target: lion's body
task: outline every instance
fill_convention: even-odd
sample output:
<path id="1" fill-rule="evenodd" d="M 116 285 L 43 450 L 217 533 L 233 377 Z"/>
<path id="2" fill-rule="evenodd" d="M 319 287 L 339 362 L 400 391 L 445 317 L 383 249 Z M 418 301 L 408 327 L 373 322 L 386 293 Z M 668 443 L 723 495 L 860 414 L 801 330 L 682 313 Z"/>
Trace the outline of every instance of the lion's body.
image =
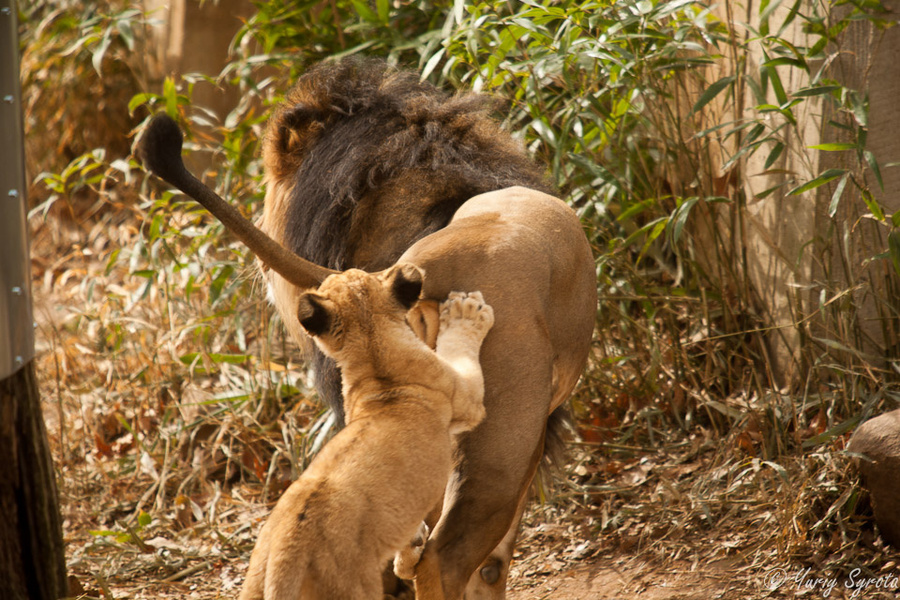
<path id="1" fill-rule="evenodd" d="M 462 461 L 454 488 L 426 550 L 423 572 L 440 573 L 447 599 L 468 598 L 503 598 L 508 567 L 525 495 L 545 448 L 549 415 L 569 396 L 587 360 L 596 308 L 596 284 L 592 254 L 577 217 L 563 202 L 539 191 L 548 186 L 516 143 L 486 115 L 484 101 L 475 96 L 450 97 L 377 64 L 348 61 L 321 67 L 303 78 L 269 124 L 264 153 L 268 191 L 261 227 L 270 236 L 311 261 L 334 268 L 383 269 L 399 259 L 421 266 L 428 274 L 424 296 L 440 301 L 450 290 L 484 290 L 495 309 L 497 323 L 482 353 L 487 419 L 461 442 Z M 301 290 L 274 273 L 268 277 L 269 292 L 292 335 L 302 341 L 303 334 L 289 316 Z M 334 406 L 339 406 L 340 379 L 335 369 L 320 356 L 316 361 L 319 393 Z"/>
<path id="2" fill-rule="evenodd" d="M 392 71 L 376 60 L 348 60 L 322 64 L 303 76 L 268 123 L 263 154 L 266 173 L 266 201 L 260 227 L 272 238 L 314 263 L 336 269 L 358 268 L 374 271 L 390 267 L 414 242 L 446 226 L 459 206 L 477 194 L 517 185 L 551 192 L 540 170 L 513 140 L 486 114 L 494 104 L 481 95 L 450 96 L 419 80 L 415 73 Z M 340 380 L 333 363 L 317 353 L 314 358 L 319 394 L 341 416 Z M 281 279 L 270 280 L 273 301 L 282 315 L 289 314 L 294 293 Z M 296 340 L 304 337 L 295 321 L 285 318 L 285 326 Z"/>
<path id="3" fill-rule="evenodd" d="M 462 440 L 458 498 L 446 503 L 442 516 L 432 534 L 425 558 L 437 564 L 422 566 L 441 573 L 446 599 L 460 599 L 466 586 L 466 599 L 504 598 L 507 573 L 525 494 L 539 463 L 544 446 L 548 416 L 568 397 L 581 374 L 590 345 L 596 304 L 593 258 L 577 219 L 560 200 L 523 188 L 512 188 L 478 196 L 462 206 L 448 227 L 416 243 L 401 258 L 430 272 L 423 294 L 428 298 L 439 298 L 452 289 L 481 289 L 491 300 L 496 319 L 492 334 L 482 349 L 486 418 L 480 426 Z"/>
<path id="4" fill-rule="evenodd" d="M 403 319 L 407 308 L 394 300 L 391 278 L 351 271 L 329 278 L 314 295 L 329 323 L 316 334 L 317 343 L 337 361 L 342 371 L 348 424 L 326 446 L 280 499 L 260 534 L 240 600 L 382 600 L 382 571 L 390 558 L 412 541 L 423 519 L 441 500 L 452 466 L 453 442 L 450 429 L 465 431 L 475 426 L 483 416 L 483 387 L 478 360 L 480 344 L 492 323 L 492 312 L 475 296 L 455 296 L 445 307 L 435 353 L 414 335 Z"/>
<path id="5" fill-rule="evenodd" d="M 426 270 L 425 297 L 441 302 L 451 290 L 483 290 L 494 309 L 497 321 L 482 351 L 485 420 L 459 440 L 459 461 L 448 486 L 440 517 L 431 533 L 416 572 L 416 583 L 440 581 L 446 600 L 503 599 L 510 558 L 526 493 L 552 433 L 553 414 L 573 389 L 589 354 L 596 308 L 595 264 L 576 213 L 543 191 L 547 185 L 521 148 L 487 116 L 485 101 L 474 95 L 447 96 L 410 74 L 397 74 L 378 62 L 347 59 L 322 65 L 303 76 L 269 123 L 264 148 L 267 190 L 261 232 L 248 225 L 239 212 L 187 172 L 180 157 L 181 133 L 173 120 L 157 115 L 143 137 L 141 154 L 146 165 L 206 206 L 260 257 L 271 297 L 293 337 L 303 344 L 304 334 L 295 312 L 305 289 L 319 285 L 330 271 L 324 267 L 381 270 L 401 259 Z M 316 361 L 317 388 L 340 415 L 341 384 L 336 368 L 320 354 Z M 416 324 L 431 322 L 424 307 Z"/>

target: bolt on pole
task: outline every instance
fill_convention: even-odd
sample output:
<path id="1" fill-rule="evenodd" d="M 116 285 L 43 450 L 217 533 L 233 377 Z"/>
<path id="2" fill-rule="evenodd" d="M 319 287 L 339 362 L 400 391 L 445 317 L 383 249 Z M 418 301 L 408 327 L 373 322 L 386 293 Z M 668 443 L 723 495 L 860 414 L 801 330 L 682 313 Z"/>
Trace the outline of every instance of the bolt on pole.
<path id="1" fill-rule="evenodd" d="M 0 0 L 0 129 L 2 140 L 0 144 L 0 380 L 7 378 L 34 358 L 34 332 L 32 312 L 31 279 L 26 214 L 26 185 L 24 155 L 24 135 L 19 72 L 18 26 L 14 0 Z"/>

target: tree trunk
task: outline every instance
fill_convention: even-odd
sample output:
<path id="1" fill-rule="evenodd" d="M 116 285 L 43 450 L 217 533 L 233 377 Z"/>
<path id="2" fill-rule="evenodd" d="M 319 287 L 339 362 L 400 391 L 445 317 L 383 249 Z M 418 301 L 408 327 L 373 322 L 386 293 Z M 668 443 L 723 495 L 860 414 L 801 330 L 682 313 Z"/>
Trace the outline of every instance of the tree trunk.
<path id="1" fill-rule="evenodd" d="M 0 596 L 5 600 L 56 600 L 66 595 L 65 559 L 54 469 L 48 445 L 33 362 L 29 362 L 24 367 L 0 382 L 0 456 L 4 457 L 0 471 L 0 576 Z"/>

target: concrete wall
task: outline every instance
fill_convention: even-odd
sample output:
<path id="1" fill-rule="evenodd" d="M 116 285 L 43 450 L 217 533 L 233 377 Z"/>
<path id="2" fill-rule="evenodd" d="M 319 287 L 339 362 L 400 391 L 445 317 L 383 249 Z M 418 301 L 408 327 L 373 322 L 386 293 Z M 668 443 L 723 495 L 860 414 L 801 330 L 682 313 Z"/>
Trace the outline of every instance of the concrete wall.
<path id="1" fill-rule="evenodd" d="M 852 302 L 857 311 L 859 331 L 855 346 L 875 358 L 891 359 L 898 357 L 898 327 L 896 298 L 900 298 L 897 275 L 890 260 L 869 261 L 870 258 L 887 250 L 890 227 L 865 216 L 869 212 L 857 191 L 848 185 L 834 220 L 827 214 L 834 185 L 818 194 L 816 229 L 824 238 L 816 245 L 821 259 L 816 264 L 816 276 L 827 285 L 852 290 L 845 302 Z M 900 28 L 895 26 L 881 32 L 862 22 L 850 26 L 843 35 L 841 51 L 831 68 L 833 77 L 851 87 L 863 90 L 868 94 L 869 104 L 867 148 L 872 151 L 880 165 L 884 187 L 882 191 L 871 171 L 866 175 L 867 183 L 888 217 L 900 209 L 900 169 L 887 167 L 891 163 L 900 162 Z M 841 336 L 838 324 L 826 321 L 815 334 Z M 838 166 L 839 157 L 831 152 L 822 156 L 823 168 Z M 827 141 L 852 141 L 840 139 L 832 128 L 826 132 Z M 887 0 L 887 8 L 900 11 L 900 1 Z"/>
<path id="2" fill-rule="evenodd" d="M 229 62 L 229 46 L 245 20 L 255 13 L 254 5 L 248 0 L 144 0 L 144 5 L 154 25 L 150 31 L 146 56 L 147 90 L 161 93 L 164 79 L 169 75 L 179 82 L 179 77 L 194 73 L 215 79 Z M 197 107 L 193 113 L 220 125 L 241 100 L 241 92 L 237 87 L 205 81 L 196 81 L 191 96 L 192 106 Z M 206 173 L 215 171 L 217 159 L 211 154 L 194 152 L 185 157 L 186 166 L 202 179 Z M 196 125 L 191 128 L 194 133 L 202 132 L 204 128 Z M 205 131 L 207 135 L 216 135 L 215 131 Z M 209 111 L 214 115 L 210 120 Z"/>
<path id="3" fill-rule="evenodd" d="M 743 160 L 730 173 L 718 172 L 716 177 L 729 183 L 730 189 L 716 192 L 732 195 L 741 188 L 747 201 L 744 211 L 722 205 L 712 210 L 712 218 L 697 231 L 702 244 L 713 245 L 715 236 L 728 238 L 735 262 L 757 296 L 753 303 L 768 329 L 764 336 L 777 383 L 797 382 L 823 348 L 838 349 L 822 339 L 844 343 L 865 353 L 868 360 L 881 361 L 895 353 L 898 342 L 892 299 L 898 297 L 897 278 L 889 261 L 868 259 L 886 250 L 889 228 L 866 217 L 868 210 L 851 183 L 846 186 L 838 214 L 830 218 L 828 210 L 837 181 L 793 197 L 787 192 L 829 168 L 853 164 L 848 153 L 819 152 L 808 147 L 841 139 L 840 130 L 827 124 L 829 119 L 847 117 L 829 113 L 824 100 L 809 99 L 794 108 L 798 121 L 779 160 L 767 170 L 765 164 L 770 146 Z M 881 33 L 862 21 L 845 31 L 838 58 L 828 67 L 828 76 L 850 87 L 868 90 L 870 102 L 868 145 L 882 165 L 900 160 L 900 26 Z M 871 176 L 872 191 L 889 213 L 900 209 L 900 169 L 883 169 L 885 189 L 882 193 Z M 759 27 L 759 0 L 741 6 L 733 0 L 717 9 L 718 18 L 737 24 L 745 22 L 755 29 Z M 800 69 L 782 66 L 776 67 L 788 94 L 809 85 L 809 75 Z M 720 119 L 759 118 L 754 108 L 759 102 L 746 84 L 739 89 L 741 114 L 720 114 Z M 781 35 L 798 47 L 813 43 L 802 30 L 804 20 L 797 18 Z M 758 78 L 757 68 L 764 60 L 761 50 L 749 57 L 748 75 Z M 790 3 L 783 3 L 769 19 L 778 26 L 785 21 Z M 732 139 L 721 144 L 723 157 L 736 150 Z M 707 268 L 716 268 L 712 261 L 721 254 L 705 252 Z M 708 78 L 711 82 L 725 74 L 720 64 Z M 771 114 L 765 119 L 773 126 L 782 117 Z M 735 24 L 738 35 L 753 36 L 749 31 Z M 768 101 L 778 105 L 770 86 Z M 776 188 L 762 199 L 761 193 Z"/>
<path id="4" fill-rule="evenodd" d="M 229 45 L 245 19 L 253 15 L 255 10 L 250 0 L 143 0 L 150 17 L 159 21 L 151 32 L 152 39 L 147 56 L 151 89 L 159 89 L 159 85 L 167 75 L 199 73 L 212 77 L 218 76 L 228 62 Z M 233 88 L 225 88 L 202 82 L 195 85 L 193 96 L 194 104 L 212 110 L 221 121 L 238 104 L 240 97 L 239 91 Z"/>

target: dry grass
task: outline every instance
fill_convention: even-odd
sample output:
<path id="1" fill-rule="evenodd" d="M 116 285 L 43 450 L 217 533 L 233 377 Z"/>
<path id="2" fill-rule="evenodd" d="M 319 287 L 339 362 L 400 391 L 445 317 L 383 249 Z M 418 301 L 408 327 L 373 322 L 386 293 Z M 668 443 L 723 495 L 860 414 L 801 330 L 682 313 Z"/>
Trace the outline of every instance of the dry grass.
<path id="1" fill-rule="evenodd" d="M 220 302 L 210 302 L 208 287 L 223 261 L 243 273 L 251 270 L 238 246 L 221 242 L 192 255 L 193 241 L 174 235 L 166 243 L 173 252 L 190 254 L 196 262 L 188 269 L 157 265 L 139 227 L 161 212 L 177 229 L 188 230 L 195 217 L 151 203 L 135 206 L 132 187 L 103 195 L 107 206 L 81 225 L 58 219 L 34 220 L 35 303 L 39 327 L 38 366 L 54 452 L 58 465 L 70 569 L 87 591 L 109 598 L 138 598 L 193 591 L 198 599 L 234 595 L 258 528 L 272 500 L 301 469 L 330 427 L 308 386 L 306 372 L 258 296 L 251 275 L 238 277 Z M 772 392 L 765 399 L 741 393 L 720 399 L 687 387 L 678 403 L 668 385 L 650 399 L 621 393 L 611 403 L 605 399 L 611 387 L 608 363 L 599 355 L 578 391 L 575 403 L 580 441 L 573 443 L 567 474 L 543 504 L 535 504 L 528 516 L 513 575 L 516 587 L 535 585 L 551 574 L 583 564 L 613 564 L 638 558 L 661 569 L 726 561 L 743 569 L 746 590 L 758 590 L 761 573 L 778 566 L 810 567 L 819 572 L 846 574 L 858 567 L 873 575 L 896 563 L 897 553 L 882 545 L 868 515 L 866 497 L 841 450 L 846 434 L 805 451 L 801 441 L 822 433 L 825 426 L 797 400 Z M 784 431 L 772 431 L 772 411 L 780 406 L 794 415 Z M 619 368 L 618 388 L 628 389 L 629 368 Z M 193 273 L 195 291 L 185 294 Z M 880 399 L 873 411 L 890 402 Z"/>
<path id="2" fill-rule="evenodd" d="M 82 224 L 63 219 L 33 220 L 32 246 L 38 345 L 38 368 L 54 454 L 57 461 L 71 571 L 90 589 L 114 591 L 117 584 L 184 579 L 190 567 L 196 575 L 247 556 L 256 534 L 251 528 L 265 512 L 265 507 L 294 477 L 331 427 L 309 391 L 305 368 L 280 355 L 287 344 L 252 291 L 253 279 L 248 275 L 229 280 L 216 303 L 209 300 L 216 273 L 226 268 L 250 272 L 241 252 L 230 244 L 203 242 L 195 249 L 190 237 L 147 246 L 139 225 L 154 219 L 134 204 L 135 189 L 124 186 L 102 196 L 105 206 Z M 190 233 L 189 218 L 165 210 L 167 225 Z M 153 253 L 178 252 L 183 261 L 162 267 Z"/>
<path id="3" fill-rule="evenodd" d="M 56 174 L 32 190 L 36 201 L 48 201 L 31 217 L 35 307 L 38 327 L 38 370 L 59 480 L 70 571 L 91 598 L 190 597 L 204 599 L 235 596 L 259 523 L 277 497 L 331 433 L 331 422 L 310 389 L 308 372 L 257 290 L 251 257 L 196 209 L 149 185 L 128 154 L 121 134 L 136 124 L 126 115 L 91 111 L 100 97 L 125 106 L 139 77 L 112 62 L 101 79 L 93 74 L 90 57 L 63 61 L 56 46 L 31 41 L 25 60 L 30 162 Z M 573 401 L 577 435 L 563 479 L 528 513 L 512 575 L 515 589 L 528 590 L 565 571 L 614 567 L 623 571 L 652 568 L 657 575 L 677 572 L 687 586 L 704 578 L 703 568 L 722 568 L 708 580 L 721 583 L 719 598 L 795 597 L 786 590 L 764 590 L 760 582 L 770 569 L 810 569 L 813 576 L 845 576 L 856 568 L 871 576 L 897 571 L 898 552 L 883 545 L 871 520 L 867 498 L 842 447 L 860 419 L 897 407 L 896 378 L 842 348 L 854 347 L 854 308 L 828 302 L 829 344 L 810 342 L 802 349 L 809 379 L 788 390 L 773 385 L 762 335 L 766 323 L 742 292 L 672 296 L 670 275 L 623 246 L 596 250 L 602 261 L 616 262 L 616 281 L 601 281 L 603 297 L 594 356 Z M 633 573 L 615 597 L 638 598 L 663 579 L 643 579 Z M 242 173 L 218 173 L 231 190 L 256 192 L 256 183 Z M 255 125 L 237 132 L 243 145 L 234 152 L 251 154 Z M 83 129 L 96 136 L 73 146 Z M 94 148 L 107 150 L 88 159 L 79 155 Z M 66 113 L 53 98 L 66 98 Z"/>

